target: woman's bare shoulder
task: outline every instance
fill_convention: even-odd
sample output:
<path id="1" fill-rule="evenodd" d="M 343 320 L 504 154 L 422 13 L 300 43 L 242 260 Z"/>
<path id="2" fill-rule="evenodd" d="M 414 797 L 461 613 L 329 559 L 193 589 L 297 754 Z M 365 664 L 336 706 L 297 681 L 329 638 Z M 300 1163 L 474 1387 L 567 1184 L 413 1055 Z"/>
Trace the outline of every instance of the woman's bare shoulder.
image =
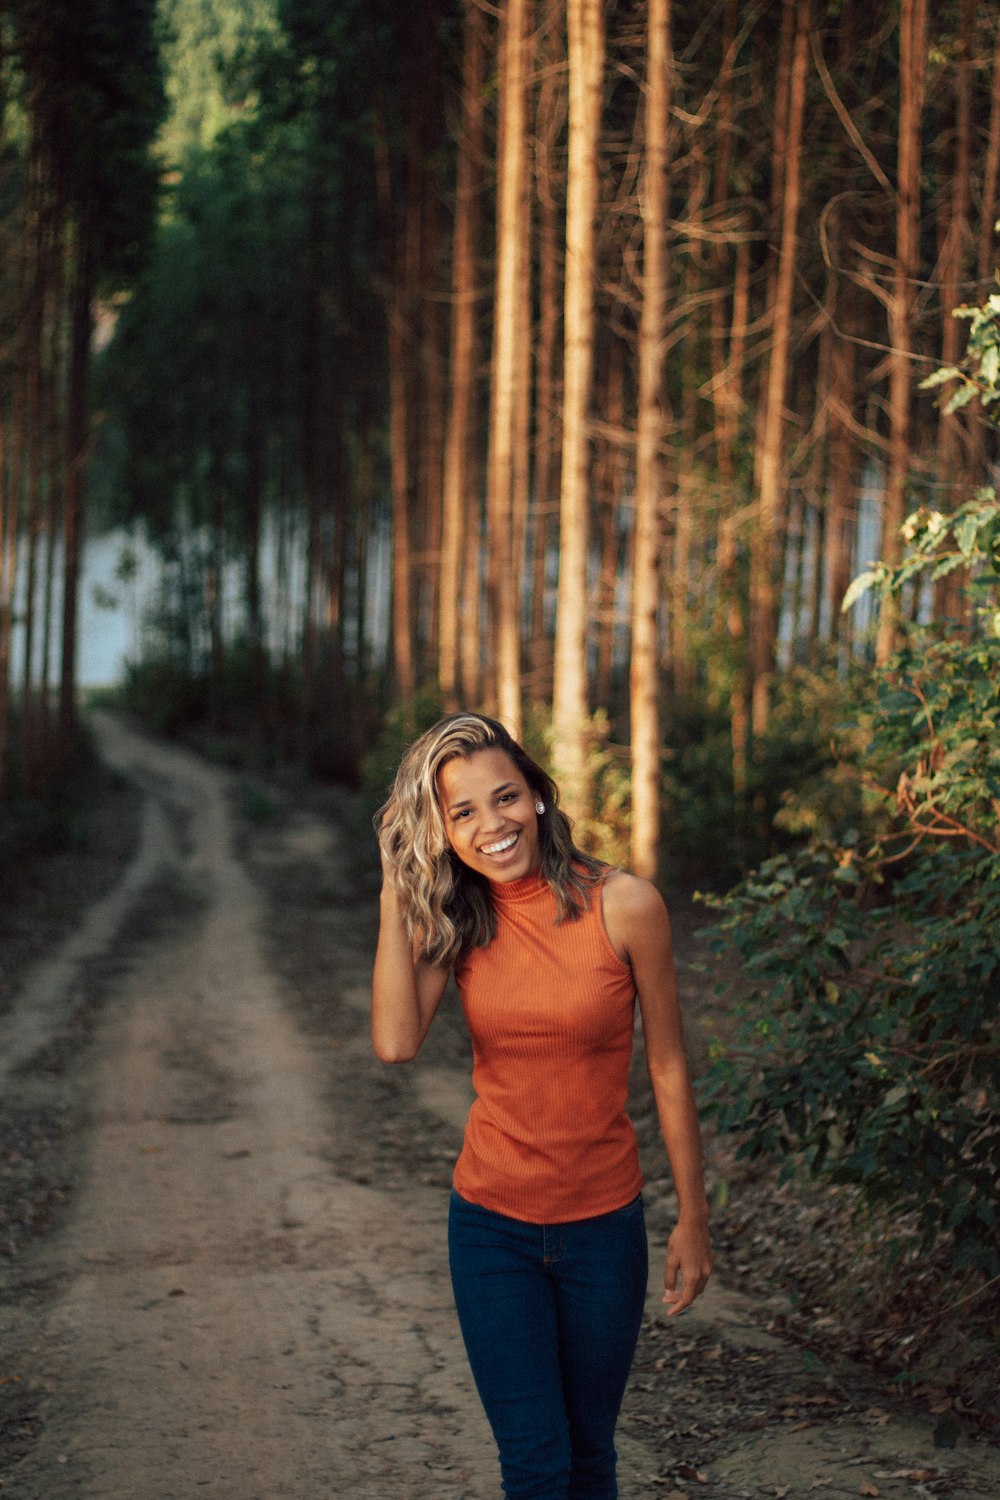
<path id="1" fill-rule="evenodd" d="M 605 910 L 613 910 L 625 916 L 647 917 L 657 913 L 665 913 L 666 909 L 662 896 L 651 881 L 614 867 L 607 874 L 603 885 Z"/>
<path id="2" fill-rule="evenodd" d="M 658 932 L 669 938 L 669 919 L 662 896 L 652 882 L 616 868 L 608 873 L 603 886 L 603 909 L 605 925 L 610 939 L 621 956 L 633 954 L 638 943 Z"/>

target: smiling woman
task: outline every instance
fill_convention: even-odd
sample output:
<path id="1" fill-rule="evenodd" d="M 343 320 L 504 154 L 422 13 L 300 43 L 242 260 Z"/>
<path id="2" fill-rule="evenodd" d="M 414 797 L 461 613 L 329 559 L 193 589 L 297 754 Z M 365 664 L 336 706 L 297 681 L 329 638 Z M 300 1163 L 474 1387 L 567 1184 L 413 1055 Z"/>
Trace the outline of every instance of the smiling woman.
<path id="1" fill-rule="evenodd" d="M 450 1263 L 458 1313 L 472 1370 L 498 1444 L 505 1494 L 549 1500 L 612 1500 L 616 1495 L 614 1429 L 641 1321 L 647 1279 L 647 1248 L 635 1135 L 626 1108 L 636 999 L 641 1009 L 647 1061 L 681 1210 L 667 1249 L 663 1299 L 672 1314 L 684 1310 L 704 1288 L 711 1266 L 697 1119 L 686 1064 L 667 913 L 654 887 L 578 851 L 552 780 L 495 719 L 459 713 L 441 721 L 410 748 L 399 767 L 390 799 L 377 818 L 384 876 L 372 996 L 373 1043 L 383 1061 L 408 1062 L 422 1046 L 453 970 L 474 1050 L 474 1100 L 455 1172 L 449 1222 Z"/>

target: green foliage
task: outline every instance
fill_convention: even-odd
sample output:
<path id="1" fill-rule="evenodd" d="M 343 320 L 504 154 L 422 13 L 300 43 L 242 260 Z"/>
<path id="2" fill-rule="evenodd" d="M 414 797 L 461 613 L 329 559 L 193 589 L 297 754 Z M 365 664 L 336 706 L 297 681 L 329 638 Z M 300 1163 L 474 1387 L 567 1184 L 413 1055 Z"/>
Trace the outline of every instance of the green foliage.
<path id="1" fill-rule="evenodd" d="M 788 1172 L 803 1164 L 813 1175 L 858 1189 L 861 1204 L 883 1208 L 897 1227 L 891 1253 L 914 1254 L 940 1246 L 956 1269 L 990 1277 L 1000 1273 L 997 1203 L 1000 1199 L 1000 948 L 1000 503 L 986 490 L 950 516 L 918 511 L 906 523 L 907 555 L 896 569 L 881 565 L 855 583 L 852 599 L 868 586 L 894 595 L 923 575 L 933 580 L 963 566 L 980 605 L 974 625 L 964 630 L 916 629 L 874 685 L 874 700 L 861 706 L 866 741 L 839 773 L 853 786 L 857 816 L 852 822 L 820 821 L 808 848 L 771 859 L 717 904 L 724 915 L 715 939 L 740 954 L 748 985 L 736 1043 L 717 1057 L 707 1088 L 720 1124 L 741 1134 L 743 1155 L 782 1155 Z"/>
<path id="2" fill-rule="evenodd" d="M 978 400 L 985 416 L 995 423 L 996 410 L 1000 403 L 1000 291 L 990 295 L 982 306 L 965 306 L 955 309 L 954 316 L 967 320 L 970 326 L 964 358 L 961 365 L 944 367 L 936 371 L 921 384 L 924 389 L 936 388 L 957 381 L 957 385 L 948 398 L 944 410 L 952 412 Z"/>
<path id="3" fill-rule="evenodd" d="M 277 32 L 276 0 L 243 0 L 236 6 L 229 0 L 160 0 L 169 111 L 158 141 L 160 155 L 173 166 L 212 146 L 222 131 L 255 106 L 255 90 L 237 88 L 239 59 L 253 46 L 259 46 Z"/>
<path id="4" fill-rule="evenodd" d="M 844 729 L 857 701 L 858 685 L 853 674 L 842 678 L 832 663 L 814 669 L 794 667 L 777 678 L 772 718 L 747 768 L 746 794 L 738 800 L 733 786 L 732 745 L 729 698 L 712 694 L 671 700 L 665 734 L 667 747 L 664 772 L 665 854 L 668 867 L 716 884 L 736 880 L 750 865 L 810 836 L 857 817 L 858 795 L 854 779 L 846 775 L 838 759 L 856 753 L 857 732 Z"/>
<path id="5" fill-rule="evenodd" d="M 183 664 L 173 656 L 148 654 L 139 661 L 127 663 L 123 682 L 116 696 L 118 705 L 133 713 L 159 735 L 175 736 L 204 720 L 207 709 L 207 694 L 204 680 L 191 675 Z"/>
<path id="6" fill-rule="evenodd" d="M 584 851 L 613 865 L 627 865 L 630 852 L 631 775 L 628 747 L 612 742 L 608 716 L 601 710 L 591 715 L 587 728 L 584 774 L 589 798 L 589 809 L 574 821 L 573 836 L 577 846 Z M 552 766 L 552 735 L 550 718 L 536 710 L 526 738 L 526 747 L 542 765 Z"/>

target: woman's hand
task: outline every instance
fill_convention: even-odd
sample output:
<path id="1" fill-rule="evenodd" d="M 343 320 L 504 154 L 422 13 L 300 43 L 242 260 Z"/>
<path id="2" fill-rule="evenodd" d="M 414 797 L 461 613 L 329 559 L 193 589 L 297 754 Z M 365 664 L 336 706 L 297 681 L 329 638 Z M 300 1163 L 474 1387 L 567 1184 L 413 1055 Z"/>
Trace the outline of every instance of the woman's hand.
<path id="1" fill-rule="evenodd" d="M 674 1316 L 688 1308 L 705 1288 L 712 1270 L 712 1259 L 707 1222 L 687 1223 L 682 1221 L 676 1225 L 668 1240 L 664 1284 L 663 1302 L 668 1308 L 668 1316 Z"/>

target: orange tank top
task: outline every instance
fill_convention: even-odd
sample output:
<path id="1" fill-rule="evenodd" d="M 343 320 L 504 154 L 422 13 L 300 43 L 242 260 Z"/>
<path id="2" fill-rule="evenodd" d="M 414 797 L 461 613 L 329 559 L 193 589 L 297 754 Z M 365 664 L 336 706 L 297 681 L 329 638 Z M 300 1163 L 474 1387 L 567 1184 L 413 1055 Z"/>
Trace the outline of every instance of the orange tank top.
<path id="1" fill-rule="evenodd" d="M 454 1177 L 454 1187 L 465 1198 L 495 1212 L 534 1223 L 566 1222 L 610 1212 L 630 1202 L 641 1189 L 636 1140 L 626 1107 L 634 1024 L 635 988 L 630 967 L 615 954 L 604 925 L 600 888 L 593 892 L 590 906 L 580 919 L 555 925 L 557 903 L 547 883 L 536 874 L 515 882 L 490 884 L 497 918 L 497 935 L 487 947 L 470 950 L 456 966 L 456 980 L 473 1046 L 475 1095 Z"/>

